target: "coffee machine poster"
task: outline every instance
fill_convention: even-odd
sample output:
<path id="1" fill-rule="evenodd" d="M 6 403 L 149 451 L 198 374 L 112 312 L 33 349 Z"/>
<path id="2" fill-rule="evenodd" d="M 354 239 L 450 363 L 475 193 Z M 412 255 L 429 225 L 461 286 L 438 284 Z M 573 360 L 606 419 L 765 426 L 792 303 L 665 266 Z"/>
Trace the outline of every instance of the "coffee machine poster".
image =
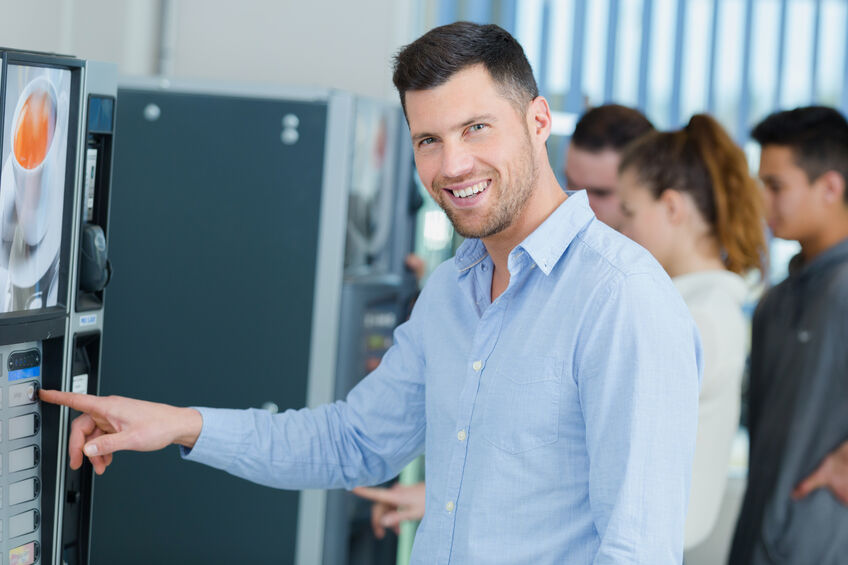
<path id="1" fill-rule="evenodd" d="M 68 144 L 71 70 L 11 64 L 7 66 L 2 147 L 2 167 L 0 171 L 0 313 L 17 312 L 55 306 L 58 302 L 60 256 Z"/>

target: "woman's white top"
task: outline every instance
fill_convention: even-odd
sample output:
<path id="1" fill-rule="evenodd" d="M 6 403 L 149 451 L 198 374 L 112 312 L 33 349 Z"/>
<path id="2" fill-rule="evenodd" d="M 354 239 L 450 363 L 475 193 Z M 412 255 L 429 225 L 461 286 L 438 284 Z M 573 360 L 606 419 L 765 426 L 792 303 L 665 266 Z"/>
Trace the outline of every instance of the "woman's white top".
<path id="1" fill-rule="evenodd" d="M 749 346 L 749 324 L 742 310 L 747 291 L 745 280 L 732 272 L 715 270 L 696 272 L 673 278 L 674 283 L 690 310 L 701 335 L 704 363 L 704 370 L 699 401 L 698 426 L 687 517 L 685 527 L 684 549 L 689 549 L 704 541 L 712 531 L 719 513 L 727 478 L 732 443 L 739 424 L 741 396 L 741 382 Z"/>

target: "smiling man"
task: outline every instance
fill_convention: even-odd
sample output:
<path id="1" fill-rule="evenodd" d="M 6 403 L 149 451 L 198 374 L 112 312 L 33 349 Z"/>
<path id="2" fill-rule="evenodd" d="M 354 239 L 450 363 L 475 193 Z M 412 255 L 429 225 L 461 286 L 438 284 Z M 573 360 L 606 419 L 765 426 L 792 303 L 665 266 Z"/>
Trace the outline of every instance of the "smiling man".
<path id="1" fill-rule="evenodd" d="M 419 564 L 474 563 L 679 564 L 696 428 L 701 352 L 692 319 L 668 277 L 647 252 L 595 219 L 583 193 L 567 199 L 548 163 L 545 145 L 552 121 L 548 104 L 538 93 L 531 69 L 518 43 L 498 26 L 457 23 L 432 30 L 397 54 L 394 77 L 411 131 L 417 168 L 425 186 L 466 239 L 455 256 L 433 272 L 408 321 L 396 330 L 395 343 L 378 367 L 342 403 L 274 415 L 262 410 L 185 409 L 115 397 L 95 398 L 43 390 L 42 397 L 87 412 L 74 423 L 70 445 L 72 465 L 80 465 L 84 451 L 101 473 L 118 449 L 151 450 L 175 442 L 185 447 L 184 456 L 257 482 L 282 488 L 330 488 L 382 483 L 423 451 L 427 453 L 426 513 L 416 537 L 412 561 Z"/>

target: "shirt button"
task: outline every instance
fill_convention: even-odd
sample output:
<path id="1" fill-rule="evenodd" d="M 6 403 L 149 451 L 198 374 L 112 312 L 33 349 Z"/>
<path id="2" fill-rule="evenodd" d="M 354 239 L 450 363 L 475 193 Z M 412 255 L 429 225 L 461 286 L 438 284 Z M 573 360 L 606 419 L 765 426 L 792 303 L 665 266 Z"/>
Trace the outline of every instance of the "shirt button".
<path id="1" fill-rule="evenodd" d="M 480 371 L 482 367 L 483 366 L 482 361 L 478 360 L 474 362 L 472 366 L 475 371 Z"/>
<path id="2" fill-rule="evenodd" d="M 454 502 L 451 501 L 447 503 L 445 507 L 447 511 L 447 512 L 451 512 L 454 510 L 455 506 Z"/>
<path id="3" fill-rule="evenodd" d="M 458 440 L 460 441 L 464 441 L 467 437 L 466 431 L 464 430 L 460 430 L 457 435 Z"/>
<path id="4" fill-rule="evenodd" d="M 810 332 L 809 332 L 805 330 L 800 330 L 797 335 L 799 342 L 803 343 L 807 343 L 810 339 Z"/>

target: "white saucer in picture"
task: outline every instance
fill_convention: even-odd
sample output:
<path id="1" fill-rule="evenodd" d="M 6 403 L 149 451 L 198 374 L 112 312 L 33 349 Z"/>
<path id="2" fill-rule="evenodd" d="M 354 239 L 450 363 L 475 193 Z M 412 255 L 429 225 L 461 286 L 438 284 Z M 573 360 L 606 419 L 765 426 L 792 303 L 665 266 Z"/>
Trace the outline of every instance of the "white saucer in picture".
<path id="1" fill-rule="evenodd" d="M 48 228 L 41 242 L 35 246 L 27 246 L 21 237 L 14 237 L 12 241 L 3 240 L 0 246 L 0 254 L 8 256 L 9 278 L 14 285 L 21 288 L 33 287 L 44 275 L 50 267 L 59 251 L 61 246 L 65 173 L 65 167 L 59 167 L 58 158 L 66 152 L 67 144 L 67 120 L 61 120 L 54 134 L 60 136 L 59 142 L 51 156 L 50 166 L 45 170 L 45 181 L 50 199 L 47 214 Z M 14 183 L 11 167 L 11 153 L 3 167 L 2 176 L 2 193 L 7 190 L 7 182 Z M 14 193 L 13 183 L 8 189 Z"/>

